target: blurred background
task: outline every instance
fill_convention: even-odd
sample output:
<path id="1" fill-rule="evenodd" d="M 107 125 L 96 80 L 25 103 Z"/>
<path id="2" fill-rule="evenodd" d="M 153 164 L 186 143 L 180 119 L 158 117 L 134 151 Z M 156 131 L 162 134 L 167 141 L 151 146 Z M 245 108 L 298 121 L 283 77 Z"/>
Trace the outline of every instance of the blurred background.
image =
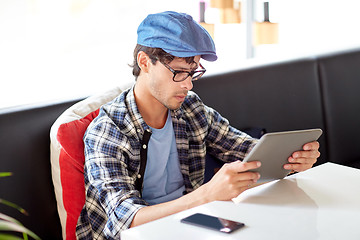
<path id="1" fill-rule="evenodd" d="M 136 43 L 136 30 L 141 21 L 149 14 L 169 10 L 186 12 L 206 27 L 214 38 L 219 57 L 217 62 L 203 62 L 208 74 L 231 70 L 256 62 L 266 62 L 311 55 L 335 50 L 360 46 L 359 16 L 360 2 L 356 0 L 304 0 L 300 1 L 290 0 L 271 0 L 267 1 L 257 0 L 184 0 L 178 1 L 158 0 L 0 0 L 0 108 L 51 101 L 57 101 L 88 96 L 134 80 L 129 66 L 132 62 L 132 53 Z"/>

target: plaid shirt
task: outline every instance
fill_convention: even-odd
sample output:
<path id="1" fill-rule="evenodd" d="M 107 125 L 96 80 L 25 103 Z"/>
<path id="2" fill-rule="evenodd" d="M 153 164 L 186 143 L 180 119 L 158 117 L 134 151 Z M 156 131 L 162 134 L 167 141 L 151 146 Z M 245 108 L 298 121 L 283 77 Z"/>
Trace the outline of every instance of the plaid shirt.
<path id="1" fill-rule="evenodd" d="M 135 188 L 135 183 L 140 165 L 140 155 L 141 141 L 143 134 L 149 127 L 144 121 L 137 108 L 132 88 L 125 91 L 110 103 L 103 106 L 100 110 L 99 116 L 90 124 L 84 136 L 85 150 L 85 177 L 86 201 L 77 224 L 76 232 L 78 239 L 119 239 L 121 231 L 130 227 L 133 217 L 139 209 L 148 205 L 141 197 L 139 192 Z M 205 154 L 209 153 L 217 158 L 227 162 L 242 160 L 255 144 L 256 140 L 230 126 L 227 120 L 220 116 L 218 112 L 204 105 L 195 93 L 189 92 L 184 102 L 180 108 L 171 112 L 181 170 L 184 180 L 186 191 L 190 192 L 200 187 L 204 180 L 205 164 Z"/>

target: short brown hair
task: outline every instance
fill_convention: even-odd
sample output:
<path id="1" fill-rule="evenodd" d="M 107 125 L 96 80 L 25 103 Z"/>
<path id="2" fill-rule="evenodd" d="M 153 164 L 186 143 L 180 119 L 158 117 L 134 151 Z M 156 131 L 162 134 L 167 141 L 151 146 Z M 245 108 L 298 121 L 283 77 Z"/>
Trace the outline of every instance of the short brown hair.
<path id="1" fill-rule="evenodd" d="M 142 51 L 148 55 L 154 65 L 158 59 L 159 61 L 167 64 L 174 60 L 176 57 L 164 51 L 163 49 L 159 48 L 152 48 L 137 44 L 134 50 L 133 57 L 134 57 L 132 65 L 129 66 L 133 68 L 133 75 L 134 75 L 136 79 L 140 74 L 141 69 L 140 68 L 137 63 L 137 56 L 140 51 Z M 194 61 L 194 57 L 187 57 L 183 58 L 186 62 L 190 64 Z"/>

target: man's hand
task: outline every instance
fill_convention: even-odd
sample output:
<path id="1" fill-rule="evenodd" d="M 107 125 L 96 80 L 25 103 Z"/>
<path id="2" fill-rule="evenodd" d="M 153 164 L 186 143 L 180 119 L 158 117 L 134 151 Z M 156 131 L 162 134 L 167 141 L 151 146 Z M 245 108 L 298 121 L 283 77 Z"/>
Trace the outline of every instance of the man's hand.
<path id="1" fill-rule="evenodd" d="M 220 170 L 216 173 L 210 181 L 202 186 L 207 188 L 205 192 L 207 196 L 206 197 L 208 201 L 223 200 L 229 200 L 237 196 L 241 193 L 247 189 L 253 184 L 260 178 L 260 174 L 255 172 L 249 172 L 248 170 L 259 168 L 261 164 L 259 161 L 248 162 L 244 163 L 240 161 L 230 163 L 224 164 Z"/>
<path id="2" fill-rule="evenodd" d="M 235 197 L 236 197 L 259 179 L 260 174 L 255 172 L 250 172 L 247 170 L 255 169 L 261 166 L 260 162 L 256 161 L 244 163 L 240 161 L 230 163 L 222 165 L 222 167 L 213 177 L 210 181 L 191 192 L 175 200 L 142 208 L 136 213 L 131 225 L 133 227 L 151 221 L 191 208 L 213 201 L 220 200 L 230 200 Z"/>
<path id="3" fill-rule="evenodd" d="M 306 144 L 303 147 L 303 151 L 298 151 L 293 153 L 288 159 L 289 164 L 284 164 L 284 169 L 292 170 L 298 172 L 304 171 L 311 168 L 316 162 L 318 157 L 320 156 L 319 147 L 320 146 L 318 142 L 314 141 Z"/>

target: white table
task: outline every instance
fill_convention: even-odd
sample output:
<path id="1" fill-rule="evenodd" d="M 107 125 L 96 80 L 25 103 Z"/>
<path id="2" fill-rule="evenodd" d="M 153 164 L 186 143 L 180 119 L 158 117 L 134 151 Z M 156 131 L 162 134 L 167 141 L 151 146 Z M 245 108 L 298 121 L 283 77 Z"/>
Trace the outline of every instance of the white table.
<path id="1" fill-rule="evenodd" d="M 335 239 L 360 240 L 360 170 L 331 163 L 326 163 L 301 173 L 295 174 L 285 179 L 271 182 L 248 190 L 241 194 L 235 201 L 216 201 L 157 220 L 122 232 L 121 239 L 126 240 L 146 239 L 183 240 L 202 239 L 200 240 L 243 239 L 251 240 L 260 239 L 271 239 L 280 240 L 299 239 L 303 240 L 316 239 L 330 240 Z M 229 234 L 219 232 L 185 224 L 180 222 L 181 219 L 194 213 L 203 213 L 245 223 L 246 227 Z"/>

